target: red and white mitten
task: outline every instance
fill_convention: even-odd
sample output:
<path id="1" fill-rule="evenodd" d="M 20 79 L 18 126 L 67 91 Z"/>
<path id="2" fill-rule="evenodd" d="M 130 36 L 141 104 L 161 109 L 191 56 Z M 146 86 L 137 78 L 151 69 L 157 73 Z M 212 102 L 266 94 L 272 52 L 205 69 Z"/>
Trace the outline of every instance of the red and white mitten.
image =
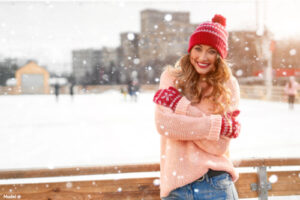
<path id="1" fill-rule="evenodd" d="M 241 125 L 240 124 L 236 119 L 240 112 L 241 111 L 237 110 L 231 113 L 227 113 L 227 115 L 226 116 L 222 116 L 222 121 L 221 130 L 220 134 L 227 137 L 232 138 L 237 138 L 240 132 Z"/>
<path id="2" fill-rule="evenodd" d="M 167 89 L 161 89 L 156 92 L 153 99 L 154 103 L 167 107 L 171 108 L 174 112 L 178 103 L 182 97 L 182 96 L 179 91 L 175 88 L 171 86 Z"/>

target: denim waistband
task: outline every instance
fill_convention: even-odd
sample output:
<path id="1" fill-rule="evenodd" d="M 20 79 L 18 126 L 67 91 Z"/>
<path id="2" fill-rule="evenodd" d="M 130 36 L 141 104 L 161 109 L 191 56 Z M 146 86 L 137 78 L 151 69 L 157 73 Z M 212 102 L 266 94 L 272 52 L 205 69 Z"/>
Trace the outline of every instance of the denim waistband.
<path id="1" fill-rule="evenodd" d="M 220 175 L 228 172 L 224 171 L 218 171 L 210 169 L 209 170 L 207 173 L 208 177 L 211 178 L 215 176 L 216 176 Z"/>
<path id="2" fill-rule="evenodd" d="M 223 174 L 228 172 L 224 171 L 218 171 L 209 169 L 209 171 L 208 172 L 198 179 L 196 180 L 198 181 L 202 181 L 206 178 L 204 177 L 210 178 Z"/>

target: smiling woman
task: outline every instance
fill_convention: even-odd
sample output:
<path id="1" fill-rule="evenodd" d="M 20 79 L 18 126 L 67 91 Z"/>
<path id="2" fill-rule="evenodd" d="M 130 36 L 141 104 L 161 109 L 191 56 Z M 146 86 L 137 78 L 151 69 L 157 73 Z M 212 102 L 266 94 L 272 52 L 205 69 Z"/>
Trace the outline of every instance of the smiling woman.
<path id="1" fill-rule="evenodd" d="M 239 86 L 226 63 L 225 59 L 227 55 L 228 44 L 227 40 L 228 34 L 225 28 L 227 19 L 220 15 L 215 15 L 212 21 L 201 23 L 190 37 L 188 53 L 179 59 L 174 68 L 170 66 L 162 73 L 160 81 L 160 88 L 154 96 L 153 100 L 156 104 L 155 115 L 156 128 L 161 137 L 161 159 L 160 168 L 161 176 L 160 195 L 163 200 L 204 199 L 219 199 L 230 200 L 239 199 L 233 182 L 238 179 L 238 175 L 229 159 L 229 144 L 231 139 L 238 137 L 240 130 L 240 124 L 236 118 L 239 114 L 238 106 L 239 100 Z"/>
<path id="2" fill-rule="evenodd" d="M 195 45 L 192 49 L 190 55 L 190 61 L 193 66 L 198 73 L 204 75 L 210 71 L 215 70 L 215 63 L 217 59 L 217 51 L 213 48 L 211 46 L 203 45 Z"/>

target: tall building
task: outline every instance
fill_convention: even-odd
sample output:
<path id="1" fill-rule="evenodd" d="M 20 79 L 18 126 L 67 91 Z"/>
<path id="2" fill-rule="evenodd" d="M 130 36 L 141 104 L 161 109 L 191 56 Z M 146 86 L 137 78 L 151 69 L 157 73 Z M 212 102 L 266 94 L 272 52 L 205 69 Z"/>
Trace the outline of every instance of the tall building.
<path id="1" fill-rule="evenodd" d="M 229 48 L 227 60 L 231 67 L 234 75 L 238 77 L 242 77 L 253 76 L 256 70 L 261 70 L 266 63 L 260 49 L 261 43 L 261 37 L 257 35 L 255 31 L 233 31 L 229 33 L 228 43 Z"/>
<path id="2" fill-rule="evenodd" d="M 138 47 L 139 39 L 139 35 L 138 33 L 130 32 L 125 32 L 120 34 L 121 43 L 119 51 L 120 61 L 120 78 L 122 83 L 127 83 L 131 78 L 132 80 L 132 75 L 135 75 L 136 71 L 140 68 L 139 45 Z"/>
<path id="3" fill-rule="evenodd" d="M 118 48 L 109 48 L 105 47 L 101 49 L 102 53 L 101 64 L 101 66 L 99 70 L 100 76 L 99 83 L 102 84 L 108 83 L 112 84 L 116 84 L 120 83 L 119 67 L 120 59 Z"/>
<path id="4" fill-rule="evenodd" d="M 145 64 L 154 59 L 162 60 L 166 60 L 170 57 L 175 57 L 179 58 L 183 54 L 185 53 L 188 46 L 189 37 L 196 27 L 197 25 L 190 24 L 189 17 L 189 12 L 165 12 L 154 10 L 145 10 L 141 12 L 141 32 L 139 44 L 139 50 L 141 61 Z M 173 62 L 168 64 L 174 64 Z"/>
<path id="5" fill-rule="evenodd" d="M 145 68 L 144 73 L 143 79 L 147 80 L 151 82 L 158 78 L 160 74 L 163 67 L 168 64 L 174 64 L 182 55 L 186 53 L 188 46 L 189 37 L 195 29 L 198 24 L 190 24 L 189 16 L 189 12 L 166 12 L 154 10 L 145 10 L 141 12 L 141 30 L 139 42 L 139 55 L 141 63 L 141 66 Z"/>
<path id="6" fill-rule="evenodd" d="M 98 80 L 100 76 L 98 72 L 101 66 L 102 54 L 101 50 L 87 49 L 85 50 L 76 50 L 72 51 L 73 71 L 74 76 L 76 84 L 91 84 L 97 82 L 97 78 Z"/>
<path id="7" fill-rule="evenodd" d="M 126 33 L 121 33 L 120 37 L 121 39 L 121 46 L 120 46 L 122 51 L 121 54 L 121 66 L 128 67 L 126 68 L 131 68 L 135 66 L 140 63 L 135 59 L 138 59 L 139 57 L 139 46 L 138 48 L 139 35 L 138 33 L 128 32 L 124 32 Z"/>

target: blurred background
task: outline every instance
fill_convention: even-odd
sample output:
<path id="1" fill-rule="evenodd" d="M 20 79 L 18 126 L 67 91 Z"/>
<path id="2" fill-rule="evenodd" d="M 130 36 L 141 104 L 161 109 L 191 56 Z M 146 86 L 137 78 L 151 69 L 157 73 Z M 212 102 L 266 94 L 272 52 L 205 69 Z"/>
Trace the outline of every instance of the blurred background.
<path id="1" fill-rule="evenodd" d="M 125 1 L 0 1 L 0 31 L 1 35 L 0 62 L 0 94 L 46 94 L 53 93 L 53 87 L 57 81 L 61 87 L 62 92 L 66 92 L 65 87 L 71 84 L 75 84 L 77 94 L 85 91 L 86 87 L 95 92 L 101 90 L 103 85 L 119 85 L 126 84 L 133 79 L 137 79 L 140 84 L 145 85 L 157 84 L 163 67 L 169 64 L 173 65 L 187 50 L 189 37 L 198 24 L 212 18 L 215 13 L 223 14 L 227 19 L 227 28 L 229 32 L 229 61 L 234 74 L 242 84 L 272 85 L 277 86 L 283 85 L 289 76 L 300 77 L 298 54 L 300 46 L 299 38 L 300 30 L 298 24 L 300 2 L 291 0 L 285 1 L 250 0 L 182 1 Z M 38 67 L 43 73 L 35 73 Z"/>

